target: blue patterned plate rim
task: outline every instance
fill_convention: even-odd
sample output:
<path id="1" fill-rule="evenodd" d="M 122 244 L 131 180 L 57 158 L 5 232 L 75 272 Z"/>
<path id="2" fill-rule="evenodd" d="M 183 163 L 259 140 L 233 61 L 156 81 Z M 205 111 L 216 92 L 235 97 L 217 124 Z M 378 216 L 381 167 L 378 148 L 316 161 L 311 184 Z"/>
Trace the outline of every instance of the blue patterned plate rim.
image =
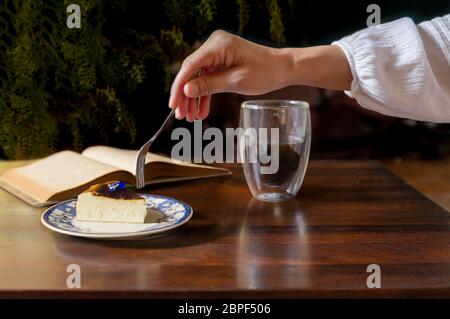
<path id="1" fill-rule="evenodd" d="M 76 203 L 77 199 L 74 198 L 60 202 L 50 207 L 44 211 L 41 217 L 41 221 L 44 226 L 54 231 L 65 234 L 79 237 L 98 238 L 134 237 L 155 234 L 176 228 L 184 224 L 189 221 L 193 214 L 193 210 L 191 206 L 180 200 L 174 198 L 161 195 L 146 194 L 140 193 L 139 195 L 146 198 L 147 202 L 153 198 L 165 199 L 182 205 L 184 209 L 184 213 L 182 217 L 176 220 L 173 224 L 160 226 L 133 232 L 123 232 L 105 233 L 85 232 L 63 229 L 49 220 L 49 216 L 58 208 L 72 202 Z M 156 208 L 156 210 L 163 214 L 164 212 Z M 71 214 L 72 217 L 71 222 L 76 215 Z M 72 207 L 74 212 L 77 208 Z M 77 227 L 72 225 L 75 229 Z"/>

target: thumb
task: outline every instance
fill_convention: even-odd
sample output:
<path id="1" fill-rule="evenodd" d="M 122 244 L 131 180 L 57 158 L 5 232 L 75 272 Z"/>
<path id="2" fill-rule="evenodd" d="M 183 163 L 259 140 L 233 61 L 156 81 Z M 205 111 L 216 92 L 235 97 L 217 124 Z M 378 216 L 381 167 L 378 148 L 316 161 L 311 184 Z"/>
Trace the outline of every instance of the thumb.
<path id="1" fill-rule="evenodd" d="M 183 89 L 184 93 L 187 97 L 192 98 L 211 95 L 215 93 L 228 92 L 233 92 L 237 86 L 236 78 L 232 70 L 228 70 L 220 72 L 214 73 L 204 75 L 191 80 L 185 84 Z"/>

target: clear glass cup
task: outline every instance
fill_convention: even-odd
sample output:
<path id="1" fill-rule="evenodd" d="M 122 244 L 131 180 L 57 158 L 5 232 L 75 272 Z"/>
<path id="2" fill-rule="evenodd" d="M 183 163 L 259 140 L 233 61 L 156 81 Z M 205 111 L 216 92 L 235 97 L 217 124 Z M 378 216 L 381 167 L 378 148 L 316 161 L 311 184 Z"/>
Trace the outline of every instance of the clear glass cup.
<path id="1" fill-rule="evenodd" d="M 309 158 L 311 134 L 311 124 L 309 106 L 307 102 L 291 100 L 254 100 L 242 103 L 240 117 L 240 125 L 241 133 L 239 139 L 239 153 L 247 183 L 254 197 L 259 200 L 266 201 L 281 201 L 296 196 L 303 181 Z"/>

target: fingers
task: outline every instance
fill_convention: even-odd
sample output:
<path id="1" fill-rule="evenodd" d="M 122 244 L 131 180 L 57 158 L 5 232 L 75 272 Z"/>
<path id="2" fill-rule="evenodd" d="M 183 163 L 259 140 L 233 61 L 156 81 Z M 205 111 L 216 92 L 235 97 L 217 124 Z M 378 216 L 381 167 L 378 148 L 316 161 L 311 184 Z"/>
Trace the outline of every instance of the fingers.
<path id="1" fill-rule="evenodd" d="M 188 111 L 189 105 L 189 100 L 191 100 L 183 95 L 181 100 L 179 104 L 178 102 L 178 106 L 175 111 L 175 117 L 179 120 L 183 119 L 186 115 Z"/>
<path id="2" fill-rule="evenodd" d="M 193 98 L 190 98 L 189 100 L 189 104 L 188 113 L 186 114 L 186 118 L 188 122 L 190 122 L 194 121 L 197 117 L 197 99 Z"/>
<path id="3" fill-rule="evenodd" d="M 169 101 L 169 107 L 173 108 L 179 106 L 184 96 L 183 89 L 184 84 L 190 80 L 197 72 L 199 70 L 203 68 L 208 68 L 212 66 L 213 60 L 213 53 L 206 47 L 202 46 L 196 51 L 187 58 L 184 61 L 181 68 L 174 81 L 172 85 L 171 91 L 171 95 Z"/>
<path id="4" fill-rule="evenodd" d="M 191 122 L 197 119 L 205 119 L 209 113 L 210 107 L 211 95 L 215 93 L 226 92 L 236 92 L 240 82 L 241 74 L 237 68 L 216 73 L 208 74 L 193 79 L 184 85 L 184 91 L 181 96 L 181 103 L 178 104 L 179 106 L 176 111 L 176 118 L 181 119 L 185 117 L 190 122 Z M 196 105 L 199 98 L 200 102 Z"/>
<path id="5" fill-rule="evenodd" d="M 183 91 L 184 95 L 191 98 L 205 96 L 223 92 L 235 92 L 237 89 L 240 80 L 239 79 L 238 74 L 235 70 L 231 69 L 220 72 L 204 75 L 191 80 L 183 86 Z"/>
<path id="6" fill-rule="evenodd" d="M 187 122 L 191 122 L 195 120 L 202 120 L 206 118 L 208 116 L 210 108 L 211 96 L 204 96 L 200 98 L 188 98 L 188 104 L 187 113 L 185 114 Z"/>
<path id="7" fill-rule="evenodd" d="M 196 119 L 203 119 L 208 115 L 210 107 L 211 94 L 226 91 L 234 91 L 234 81 L 229 79 L 230 73 L 226 70 L 222 72 L 223 69 L 230 68 L 234 63 L 232 46 L 235 40 L 235 37 L 223 31 L 219 30 L 214 32 L 204 44 L 187 58 L 184 61 L 172 85 L 170 94 L 169 105 L 170 108 L 177 108 L 175 115 L 177 119 L 181 119 L 185 117 L 188 121 L 192 121 Z M 201 75 L 193 80 L 199 71 L 203 71 Z M 197 98 L 202 97 L 200 101 L 197 106 Z"/>
<path id="8" fill-rule="evenodd" d="M 210 108 L 211 96 L 209 95 L 205 96 L 200 97 L 200 101 L 198 109 L 197 119 L 199 120 L 203 120 L 208 116 Z"/>
<path id="9" fill-rule="evenodd" d="M 178 108 L 177 108 L 175 112 L 176 119 L 182 119 L 185 117 L 188 122 L 191 122 L 195 120 L 204 120 L 208 116 L 210 108 L 211 96 L 209 95 L 207 96 L 203 96 L 200 98 L 185 98 Z"/>

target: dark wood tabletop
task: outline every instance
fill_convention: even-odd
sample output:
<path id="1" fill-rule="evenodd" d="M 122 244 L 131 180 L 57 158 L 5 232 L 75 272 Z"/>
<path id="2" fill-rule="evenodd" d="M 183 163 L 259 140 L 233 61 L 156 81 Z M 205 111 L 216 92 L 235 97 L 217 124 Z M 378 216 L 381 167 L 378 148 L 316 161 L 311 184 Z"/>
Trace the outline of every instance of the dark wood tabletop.
<path id="1" fill-rule="evenodd" d="M 117 297 L 175 297 L 179 298 L 198 297 L 270 297 L 311 298 L 334 297 L 450 297 L 450 214 L 415 190 L 376 162 L 356 161 L 311 161 L 303 185 L 296 199 L 278 203 L 267 203 L 254 200 L 246 185 L 240 166 L 232 165 L 233 175 L 229 177 L 170 184 L 147 189 L 148 192 L 175 197 L 188 203 L 195 209 L 192 220 L 170 236 L 151 240 L 125 241 L 100 241 L 77 238 L 55 233 L 45 228 L 40 222 L 41 209 L 33 208 L 0 189 L 0 297 L 84 297 L 88 298 Z M 81 269 L 81 288 L 68 289 L 66 285 L 68 264 L 79 264 Z M 371 264 L 379 265 L 381 272 L 381 288 L 367 288 L 366 281 L 368 276 L 367 267 Z"/>

